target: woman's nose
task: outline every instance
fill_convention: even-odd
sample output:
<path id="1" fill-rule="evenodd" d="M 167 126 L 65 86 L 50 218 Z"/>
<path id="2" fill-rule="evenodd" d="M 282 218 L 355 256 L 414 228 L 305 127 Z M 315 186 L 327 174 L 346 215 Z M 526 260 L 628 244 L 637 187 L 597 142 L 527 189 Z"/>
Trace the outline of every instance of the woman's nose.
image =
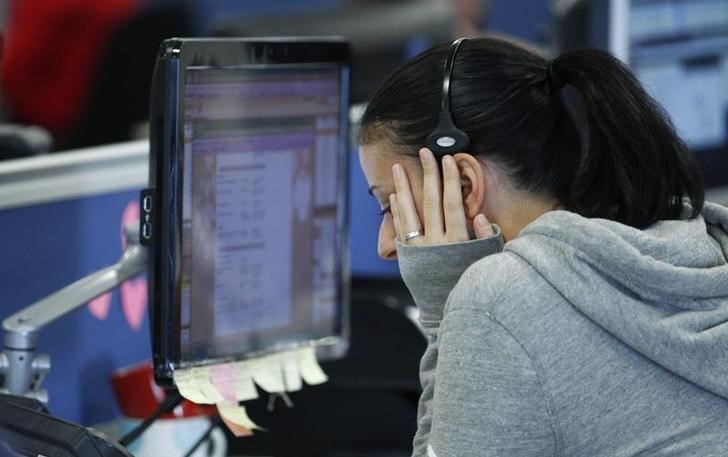
<path id="1" fill-rule="evenodd" d="M 396 260 L 397 255 L 395 239 L 396 235 L 390 215 L 386 215 L 380 226 L 378 244 L 378 256 L 384 260 Z"/>

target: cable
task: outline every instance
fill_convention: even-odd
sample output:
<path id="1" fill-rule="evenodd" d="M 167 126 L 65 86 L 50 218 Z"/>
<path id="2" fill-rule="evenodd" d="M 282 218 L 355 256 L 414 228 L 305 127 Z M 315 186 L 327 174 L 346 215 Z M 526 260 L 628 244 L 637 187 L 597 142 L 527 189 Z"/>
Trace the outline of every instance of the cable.
<path id="1" fill-rule="evenodd" d="M 119 443 L 125 447 L 126 447 L 133 442 L 163 414 L 168 413 L 180 404 L 183 398 L 177 389 L 168 393 L 167 397 L 151 415 L 144 419 L 144 421 L 120 439 Z"/>
<path id="2" fill-rule="evenodd" d="M 218 416 L 214 416 L 216 417 L 211 418 L 209 427 L 203 434 L 186 453 L 183 457 L 191 457 L 196 450 L 208 439 L 210 435 L 221 423 L 221 418 Z"/>

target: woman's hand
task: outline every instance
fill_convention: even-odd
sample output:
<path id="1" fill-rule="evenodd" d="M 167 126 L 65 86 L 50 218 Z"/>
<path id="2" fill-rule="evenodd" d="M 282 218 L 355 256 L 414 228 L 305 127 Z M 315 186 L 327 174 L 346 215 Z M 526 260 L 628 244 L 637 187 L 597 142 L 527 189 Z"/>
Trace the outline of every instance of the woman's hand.
<path id="1" fill-rule="evenodd" d="M 396 194 L 390 194 L 390 206 L 398 241 L 412 245 L 432 245 L 466 241 L 470 239 L 465 212 L 459 172 L 453 156 L 447 155 L 442 158 L 443 181 L 442 185 L 437 161 L 430 149 L 424 148 L 419 151 L 423 170 L 423 225 L 421 222 L 415 206 L 409 181 L 404 168 L 399 164 L 393 165 L 393 174 Z M 483 213 L 479 213 L 473 220 L 473 229 L 476 239 L 486 238 L 493 235 L 493 229 Z"/>

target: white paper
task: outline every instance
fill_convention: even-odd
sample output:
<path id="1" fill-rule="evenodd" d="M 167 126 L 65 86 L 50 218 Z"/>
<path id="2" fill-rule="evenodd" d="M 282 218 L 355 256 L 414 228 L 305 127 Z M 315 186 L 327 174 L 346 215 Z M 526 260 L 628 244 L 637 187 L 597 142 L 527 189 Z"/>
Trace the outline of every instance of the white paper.
<path id="1" fill-rule="evenodd" d="M 281 358 L 282 368 L 285 386 L 287 392 L 298 391 L 302 389 L 303 385 L 297 359 L 297 355 L 294 351 L 281 354 Z"/>
<path id="2" fill-rule="evenodd" d="M 285 392 L 285 387 L 282 370 L 280 356 L 275 354 L 252 360 L 251 359 L 250 364 L 252 377 L 256 384 L 269 393 L 278 393 Z"/>
<path id="3" fill-rule="evenodd" d="M 297 351 L 297 358 L 300 375 L 307 384 L 312 385 L 317 385 L 328 381 L 328 377 L 318 363 L 316 357 L 315 348 L 311 347 L 307 347 Z"/>
<path id="4" fill-rule="evenodd" d="M 235 384 L 235 388 L 236 398 L 240 401 L 246 401 L 258 398 L 258 393 L 251 375 L 249 366 L 246 364 L 242 364 L 238 369 Z"/>
<path id="5" fill-rule="evenodd" d="M 264 430 L 252 421 L 247 414 L 245 407 L 241 406 L 231 406 L 218 404 L 218 408 L 219 414 L 224 418 L 249 430 Z"/>

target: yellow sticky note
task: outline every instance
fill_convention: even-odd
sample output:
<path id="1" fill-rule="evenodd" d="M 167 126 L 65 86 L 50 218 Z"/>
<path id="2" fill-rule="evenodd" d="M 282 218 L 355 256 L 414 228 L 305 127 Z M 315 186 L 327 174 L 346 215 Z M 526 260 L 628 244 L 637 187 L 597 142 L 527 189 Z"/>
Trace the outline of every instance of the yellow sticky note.
<path id="1" fill-rule="evenodd" d="M 208 367 L 197 367 L 195 368 L 179 369 L 174 371 L 174 380 L 177 387 L 183 397 L 195 403 L 202 404 L 215 404 L 223 401 L 223 398 L 211 382 Z"/>
<path id="2" fill-rule="evenodd" d="M 251 430 L 245 427 L 239 425 L 223 417 L 222 420 L 226 426 L 232 433 L 236 437 L 246 437 L 254 435 Z"/>
<path id="3" fill-rule="evenodd" d="M 303 386 L 301 376 L 298 365 L 298 360 L 297 353 L 293 351 L 281 354 L 281 363 L 283 375 L 286 391 L 292 392 L 301 390 Z"/>
<path id="4" fill-rule="evenodd" d="M 217 405 L 220 416 L 224 419 L 237 425 L 249 430 L 264 430 L 252 421 L 247 414 L 245 407 L 241 406 L 232 406 L 221 404 Z"/>
<path id="5" fill-rule="evenodd" d="M 205 403 L 206 399 L 203 392 L 200 391 L 198 378 L 196 370 L 194 369 L 179 369 L 174 371 L 174 381 L 181 395 L 185 398 L 195 403 Z"/>
<path id="6" fill-rule="evenodd" d="M 270 393 L 278 393 L 285 392 L 285 387 L 280 358 L 278 353 L 249 361 L 251 369 L 252 378 L 258 386 Z"/>
<path id="7" fill-rule="evenodd" d="M 299 350 L 296 352 L 299 371 L 302 378 L 310 385 L 315 385 L 324 383 L 328 381 L 328 377 L 320 366 L 316 358 L 315 347 L 307 347 Z"/>
<path id="8" fill-rule="evenodd" d="M 250 367 L 248 363 L 242 362 L 236 367 L 235 386 L 235 393 L 237 401 L 246 401 L 258 398 L 258 393 L 253 380 Z"/>
<path id="9" fill-rule="evenodd" d="M 202 384 L 200 389 L 207 400 L 206 403 L 215 404 L 224 400 L 224 399 L 214 386 L 208 381 Z"/>

